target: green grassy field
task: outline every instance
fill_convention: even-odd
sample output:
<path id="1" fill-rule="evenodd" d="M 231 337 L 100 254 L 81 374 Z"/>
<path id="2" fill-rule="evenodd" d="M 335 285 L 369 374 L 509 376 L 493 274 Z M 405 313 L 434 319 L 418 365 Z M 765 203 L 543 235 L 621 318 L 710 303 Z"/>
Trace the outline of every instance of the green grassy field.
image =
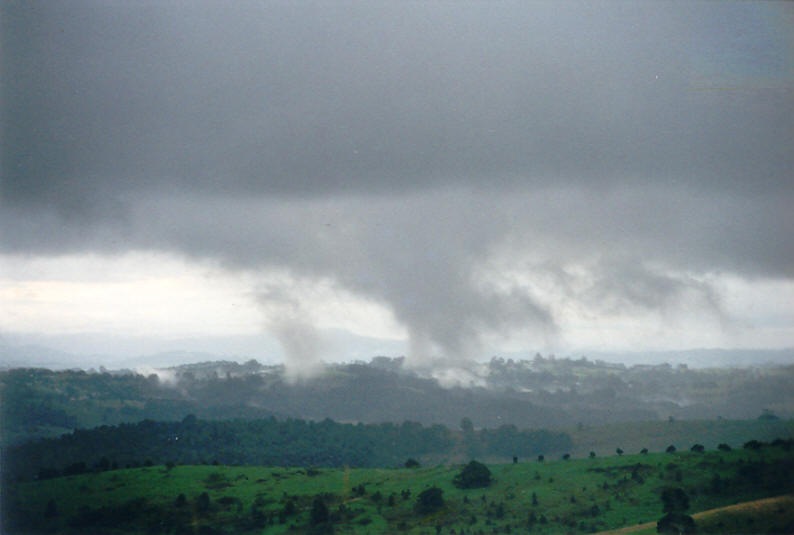
<path id="1" fill-rule="evenodd" d="M 659 494 L 664 486 L 680 486 L 690 495 L 692 513 L 792 491 L 789 474 L 784 475 L 788 488 L 770 487 L 766 480 L 753 480 L 751 485 L 736 479 L 740 474 L 775 473 L 776 469 L 752 470 L 761 461 L 767 467 L 792 467 L 794 453 L 779 447 L 765 447 L 759 450 L 660 453 L 490 465 L 494 480 L 488 488 L 462 490 L 451 483 L 461 466 L 440 466 L 411 469 L 318 469 L 240 466 L 176 466 L 170 469 L 160 466 L 118 470 L 9 485 L 5 491 L 6 513 L 4 533 L 249 533 L 266 534 L 310 532 L 310 510 L 317 495 L 327 504 L 335 533 L 436 533 L 438 525 L 443 533 L 591 533 L 655 521 L 663 514 Z M 426 515 L 416 512 L 417 495 L 434 485 L 443 491 L 444 506 Z M 716 475 L 722 483 L 737 482 L 714 493 Z M 207 508 L 198 496 L 206 492 L 210 501 Z M 178 504 L 179 495 L 184 494 L 184 504 Z"/>

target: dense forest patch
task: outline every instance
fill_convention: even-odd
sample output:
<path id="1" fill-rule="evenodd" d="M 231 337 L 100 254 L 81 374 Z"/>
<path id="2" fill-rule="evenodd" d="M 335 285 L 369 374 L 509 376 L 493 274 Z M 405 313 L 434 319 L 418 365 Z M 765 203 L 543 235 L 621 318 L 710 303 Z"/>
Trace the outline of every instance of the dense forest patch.
<path id="1" fill-rule="evenodd" d="M 494 430 L 477 430 L 463 437 L 441 425 L 425 426 L 415 422 L 372 424 L 343 424 L 327 420 L 316 422 L 293 419 L 279 420 L 275 418 L 255 420 L 207 421 L 189 416 L 180 422 L 156 422 L 148 420 L 134 424 L 103 426 L 90 430 L 78 430 L 56 439 L 43 439 L 7 449 L 5 456 L 5 472 L 17 477 L 51 477 L 55 475 L 154 464 L 284 465 L 288 466 L 357 467 L 400 466 L 409 458 L 448 458 L 474 452 L 486 455 L 503 456 L 507 453 L 524 457 L 570 448 L 572 444 L 568 434 L 543 430 L 520 430 L 510 425 Z"/>

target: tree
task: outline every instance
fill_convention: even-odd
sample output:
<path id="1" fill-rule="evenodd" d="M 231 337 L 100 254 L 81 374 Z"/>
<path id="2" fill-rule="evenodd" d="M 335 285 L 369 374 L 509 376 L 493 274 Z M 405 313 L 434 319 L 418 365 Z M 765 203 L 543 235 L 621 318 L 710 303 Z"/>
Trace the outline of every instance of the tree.
<path id="1" fill-rule="evenodd" d="M 421 492 L 417 498 L 416 511 L 421 514 L 426 514 L 437 510 L 444 506 L 443 491 L 437 487 L 431 487 Z"/>
<path id="2" fill-rule="evenodd" d="M 645 455 L 649 454 L 648 453 L 648 449 L 646 448 L 642 448 L 640 452 L 640 454 Z"/>
<path id="3" fill-rule="evenodd" d="M 310 524 L 313 526 L 317 526 L 328 522 L 329 518 L 329 512 L 326 505 L 320 496 L 314 498 L 310 515 Z"/>
<path id="4" fill-rule="evenodd" d="M 54 478 L 59 477 L 60 473 L 57 469 L 49 467 L 39 469 L 38 479 L 41 480 Z"/>
<path id="5" fill-rule="evenodd" d="M 676 449 L 674 445 L 671 445 L 667 447 L 665 451 L 668 453 L 675 453 Z"/>
<path id="6" fill-rule="evenodd" d="M 596 453 L 594 451 L 590 451 L 589 453 L 589 457 L 591 458 L 595 458 L 596 457 Z"/>
<path id="7" fill-rule="evenodd" d="M 453 484 L 459 488 L 480 488 L 489 486 L 492 478 L 490 470 L 485 465 L 473 460 L 465 466 L 461 472 L 454 477 Z"/>
<path id="8" fill-rule="evenodd" d="M 209 510 L 210 504 L 210 498 L 207 492 L 203 492 L 197 497 L 196 502 L 196 507 L 199 512 L 204 512 Z"/>
<path id="9" fill-rule="evenodd" d="M 689 449 L 693 452 L 698 453 L 702 453 L 705 451 L 705 447 L 703 445 L 699 444 L 695 444 Z"/>
<path id="10" fill-rule="evenodd" d="M 618 447 L 616 450 L 617 455 L 622 456 L 624 452 L 621 448 Z"/>
<path id="11" fill-rule="evenodd" d="M 668 487 L 663 490 L 661 497 L 663 504 L 663 512 L 667 513 L 679 511 L 685 511 L 689 509 L 689 499 L 685 492 L 680 488 Z"/>
<path id="12" fill-rule="evenodd" d="M 569 453 L 565 453 L 562 457 L 563 460 L 568 461 L 570 459 L 570 455 Z"/>
<path id="13" fill-rule="evenodd" d="M 405 465 L 406 468 L 418 468 L 421 466 L 419 462 L 412 458 L 410 458 L 406 460 Z"/>
<path id="14" fill-rule="evenodd" d="M 85 462 L 80 461 L 72 464 L 63 469 L 63 476 L 77 475 L 82 474 L 88 471 L 87 466 Z"/>
<path id="15" fill-rule="evenodd" d="M 538 462 L 544 462 L 544 455 L 538 455 Z"/>
<path id="16" fill-rule="evenodd" d="M 297 507 L 293 499 L 289 498 L 285 504 L 282 512 L 285 517 L 293 515 L 297 513 Z"/>
<path id="17" fill-rule="evenodd" d="M 722 443 L 717 446 L 718 450 L 723 451 L 730 451 L 733 449 L 726 443 Z"/>
<path id="18" fill-rule="evenodd" d="M 691 516 L 687 515 L 686 512 L 689 508 L 689 499 L 685 492 L 679 488 L 668 487 L 663 490 L 661 497 L 663 504 L 663 512 L 666 513 L 657 523 L 657 532 L 677 535 L 695 533 L 695 523 Z"/>
<path id="19" fill-rule="evenodd" d="M 48 519 L 58 516 L 58 513 L 56 503 L 54 499 L 50 499 L 47 503 L 45 508 L 44 517 Z"/>
<path id="20" fill-rule="evenodd" d="M 692 517 L 683 513 L 668 513 L 657 522 L 657 533 L 676 535 L 695 533 L 696 528 L 694 520 Z"/>

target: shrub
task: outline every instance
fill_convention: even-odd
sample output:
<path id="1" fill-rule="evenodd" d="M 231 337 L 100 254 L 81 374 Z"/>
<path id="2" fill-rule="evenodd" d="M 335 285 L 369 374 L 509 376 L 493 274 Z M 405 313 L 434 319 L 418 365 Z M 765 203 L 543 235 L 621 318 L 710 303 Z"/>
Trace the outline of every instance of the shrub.
<path id="1" fill-rule="evenodd" d="M 473 460 L 465 466 L 461 472 L 454 477 L 453 484 L 459 488 L 480 488 L 489 486 L 491 482 L 492 478 L 490 470 L 483 464 Z"/>
<path id="2" fill-rule="evenodd" d="M 237 498 L 229 496 L 224 496 L 217 499 L 217 502 L 221 505 L 225 507 L 229 507 L 236 504 L 240 502 L 241 501 Z"/>
<path id="3" fill-rule="evenodd" d="M 421 492 L 417 498 L 416 511 L 421 514 L 426 514 L 437 510 L 444 506 L 443 495 L 443 491 L 437 487 L 431 487 Z"/>
<path id="4" fill-rule="evenodd" d="M 212 472 L 206 477 L 204 481 L 206 489 L 215 490 L 231 486 L 231 484 L 228 480 L 225 474 L 218 472 Z"/>
<path id="5" fill-rule="evenodd" d="M 54 499 L 50 499 L 47 503 L 45 508 L 44 517 L 49 519 L 58 516 L 57 507 L 56 503 Z"/>
<path id="6" fill-rule="evenodd" d="M 38 479 L 41 480 L 55 478 L 60 476 L 60 472 L 56 469 L 49 467 L 45 468 L 41 468 L 38 474 Z"/>
<path id="7" fill-rule="evenodd" d="M 692 517 L 683 513 L 668 513 L 657 522 L 657 531 L 658 533 L 679 535 L 695 533 L 695 524 Z"/>
<path id="8" fill-rule="evenodd" d="M 310 516 L 310 525 L 315 526 L 322 524 L 327 523 L 329 519 L 329 512 L 326 505 L 320 496 L 318 496 L 314 499 Z"/>
<path id="9" fill-rule="evenodd" d="M 686 515 L 686 510 L 689 509 L 689 499 L 685 492 L 680 488 L 674 488 L 668 487 L 663 490 L 661 497 L 663 504 L 663 512 L 666 513 L 657 523 L 657 532 L 662 533 L 677 534 L 675 535 L 695 533 L 695 523 L 691 516 Z"/>
<path id="10" fill-rule="evenodd" d="M 87 472 L 88 470 L 87 466 L 85 462 L 76 462 L 64 468 L 63 473 L 64 476 L 77 475 L 82 474 Z"/>
<path id="11" fill-rule="evenodd" d="M 293 499 L 288 499 L 282 511 L 282 512 L 285 517 L 294 515 L 298 511 L 295 503 Z"/>
<path id="12" fill-rule="evenodd" d="M 685 492 L 680 488 L 667 487 L 663 491 L 661 497 L 663 504 L 663 512 L 667 513 L 676 512 L 682 512 L 689 509 L 689 499 Z"/>
<path id="13" fill-rule="evenodd" d="M 207 492 L 203 492 L 197 497 L 196 502 L 196 507 L 198 511 L 203 512 L 209 510 L 210 504 L 210 500 L 209 496 Z"/>

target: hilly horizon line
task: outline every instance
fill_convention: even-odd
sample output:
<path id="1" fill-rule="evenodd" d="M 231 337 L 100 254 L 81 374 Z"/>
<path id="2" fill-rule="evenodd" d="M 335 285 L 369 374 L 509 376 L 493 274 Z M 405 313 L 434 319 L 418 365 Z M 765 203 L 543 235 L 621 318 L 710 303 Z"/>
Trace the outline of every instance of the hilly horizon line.
<path id="1" fill-rule="evenodd" d="M 149 367 L 157 369 L 173 368 L 185 365 L 220 362 L 232 362 L 243 364 L 252 360 L 263 366 L 289 365 L 282 359 L 270 359 L 240 352 L 224 353 L 210 350 L 172 349 L 145 352 L 131 356 L 114 356 L 110 353 L 97 353 L 83 354 L 67 351 L 42 344 L 11 344 L 0 337 L 0 368 L 43 367 L 55 370 L 80 369 L 87 371 L 100 367 L 112 371 Z M 724 348 L 697 348 L 674 350 L 630 351 L 572 351 L 563 353 L 531 351 L 496 352 L 490 356 L 472 362 L 479 364 L 486 364 L 494 359 L 530 361 L 538 355 L 546 359 L 568 360 L 575 361 L 584 359 L 591 362 L 602 362 L 615 365 L 621 364 L 629 368 L 640 365 L 657 366 L 666 364 L 673 365 L 683 364 L 693 368 L 744 368 L 794 365 L 794 347 L 781 348 L 728 349 Z M 382 357 L 393 359 L 405 358 L 405 354 L 388 354 L 375 352 L 364 358 L 357 356 L 346 359 L 322 360 L 323 364 L 327 366 L 361 363 L 370 364 L 377 358 Z"/>

